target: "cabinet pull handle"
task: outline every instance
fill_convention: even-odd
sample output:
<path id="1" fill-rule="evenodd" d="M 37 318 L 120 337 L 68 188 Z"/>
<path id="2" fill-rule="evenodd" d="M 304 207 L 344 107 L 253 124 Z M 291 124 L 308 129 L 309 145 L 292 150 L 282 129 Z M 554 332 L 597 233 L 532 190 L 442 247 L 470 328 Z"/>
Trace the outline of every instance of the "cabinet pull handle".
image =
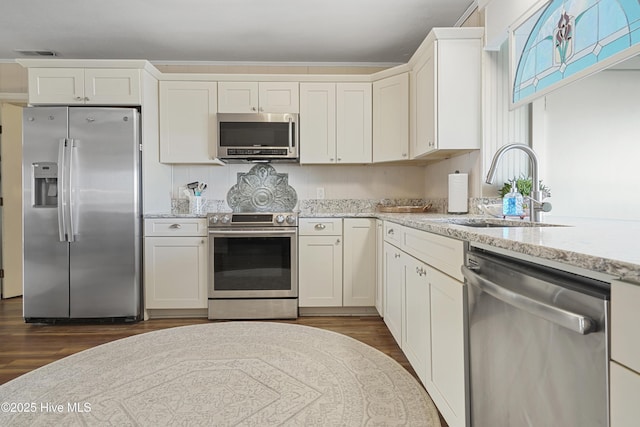
<path id="1" fill-rule="evenodd" d="M 175 229 L 181 229 L 182 227 L 182 225 L 180 224 L 173 224 L 168 228 Z"/>
<path id="2" fill-rule="evenodd" d="M 387 232 L 388 235 L 394 235 L 395 233 L 394 229 L 389 229 Z"/>
<path id="3" fill-rule="evenodd" d="M 397 254 L 394 254 L 395 259 L 396 258 L 400 258 L 401 255 L 399 253 L 395 253 Z"/>
<path id="4" fill-rule="evenodd" d="M 78 96 L 77 95 L 74 99 L 77 101 L 82 101 L 83 99 L 82 97 Z"/>
<path id="5" fill-rule="evenodd" d="M 323 230 L 327 227 L 323 224 L 319 223 L 314 226 L 314 228 L 317 230 Z"/>

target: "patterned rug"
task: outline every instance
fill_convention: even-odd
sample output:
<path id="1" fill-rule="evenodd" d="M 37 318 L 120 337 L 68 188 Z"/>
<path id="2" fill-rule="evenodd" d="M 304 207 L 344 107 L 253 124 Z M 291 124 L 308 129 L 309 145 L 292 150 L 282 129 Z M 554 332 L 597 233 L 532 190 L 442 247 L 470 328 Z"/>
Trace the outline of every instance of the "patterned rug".
<path id="1" fill-rule="evenodd" d="M 97 425 L 104 426 L 324 426 L 440 426 L 437 410 L 420 384 L 394 360 L 375 349 L 347 336 L 307 326 L 265 322 L 227 322 L 187 326 L 151 332 L 115 341 L 72 355 L 26 374 L 0 386 L 0 425 L 49 426 Z"/>

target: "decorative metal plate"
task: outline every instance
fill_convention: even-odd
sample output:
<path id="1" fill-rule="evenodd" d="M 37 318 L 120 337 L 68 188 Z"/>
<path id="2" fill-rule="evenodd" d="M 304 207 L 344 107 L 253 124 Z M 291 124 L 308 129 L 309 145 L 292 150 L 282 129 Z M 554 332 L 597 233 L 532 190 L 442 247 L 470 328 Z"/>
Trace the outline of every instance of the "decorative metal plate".
<path id="1" fill-rule="evenodd" d="M 288 183 L 288 173 L 277 173 L 275 169 L 270 165 L 266 164 L 257 164 L 251 168 L 250 172 L 237 174 L 237 184 L 233 185 L 227 194 L 227 201 L 233 212 L 283 212 L 292 211 L 297 202 L 297 193 Z"/>

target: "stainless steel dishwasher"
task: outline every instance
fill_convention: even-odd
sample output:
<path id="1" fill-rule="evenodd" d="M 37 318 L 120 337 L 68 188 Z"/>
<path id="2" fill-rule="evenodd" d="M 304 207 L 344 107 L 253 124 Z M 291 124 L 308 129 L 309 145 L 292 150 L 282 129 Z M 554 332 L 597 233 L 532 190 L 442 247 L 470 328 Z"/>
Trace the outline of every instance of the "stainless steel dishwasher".
<path id="1" fill-rule="evenodd" d="M 608 326 L 610 287 L 609 283 L 471 247 L 468 251 L 462 269 L 468 289 L 469 349 L 471 420 L 473 427 L 524 426 L 608 426 L 608 369 L 609 349 Z"/>

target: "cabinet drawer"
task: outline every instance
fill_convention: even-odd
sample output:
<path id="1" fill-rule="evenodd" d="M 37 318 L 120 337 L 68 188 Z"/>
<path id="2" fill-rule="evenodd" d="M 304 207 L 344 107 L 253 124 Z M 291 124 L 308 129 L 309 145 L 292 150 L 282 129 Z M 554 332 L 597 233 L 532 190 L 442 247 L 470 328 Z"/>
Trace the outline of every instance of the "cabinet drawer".
<path id="1" fill-rule="evenodd" d="M 402 241 L 402 237 L 405 227 L 388 221 L 384 221 L 384 239 L 385 241 L 393 244 L 398 247 L 403 248 L 401 247 Z"/>
<path id="2" fill-rule="evenodd" d="M 299 223 L 299 235 L 325 235 L 342 236 L 342 218 L 302 218 Z"/>
<path id="3" fill-rule="evenodd" d="M 640 340 L 638 340 L 638 327 L 637 312 L 640 305 L 640 285 L 631 284 L 619 281 L 613 281 L 611 288 L 611 355 L 612 359 L 640 373 Z"/>
<path id="4" fill-rule="evenodd" d="M 205 218 L 156 218 L 152 219 L 145 219 L 144 224 L 144 236 L 207 236 L 207 226 Z"/>
<path id="5" fill-rule="evenodd" d="M 422 261 L 460 281 L 464 281 L 461 271 L 461 267 L 464 262 L 464 245 L 462 241 L 419 230 L 409 228 L 405 228 L 403 235 L 402 249 Z"/>

